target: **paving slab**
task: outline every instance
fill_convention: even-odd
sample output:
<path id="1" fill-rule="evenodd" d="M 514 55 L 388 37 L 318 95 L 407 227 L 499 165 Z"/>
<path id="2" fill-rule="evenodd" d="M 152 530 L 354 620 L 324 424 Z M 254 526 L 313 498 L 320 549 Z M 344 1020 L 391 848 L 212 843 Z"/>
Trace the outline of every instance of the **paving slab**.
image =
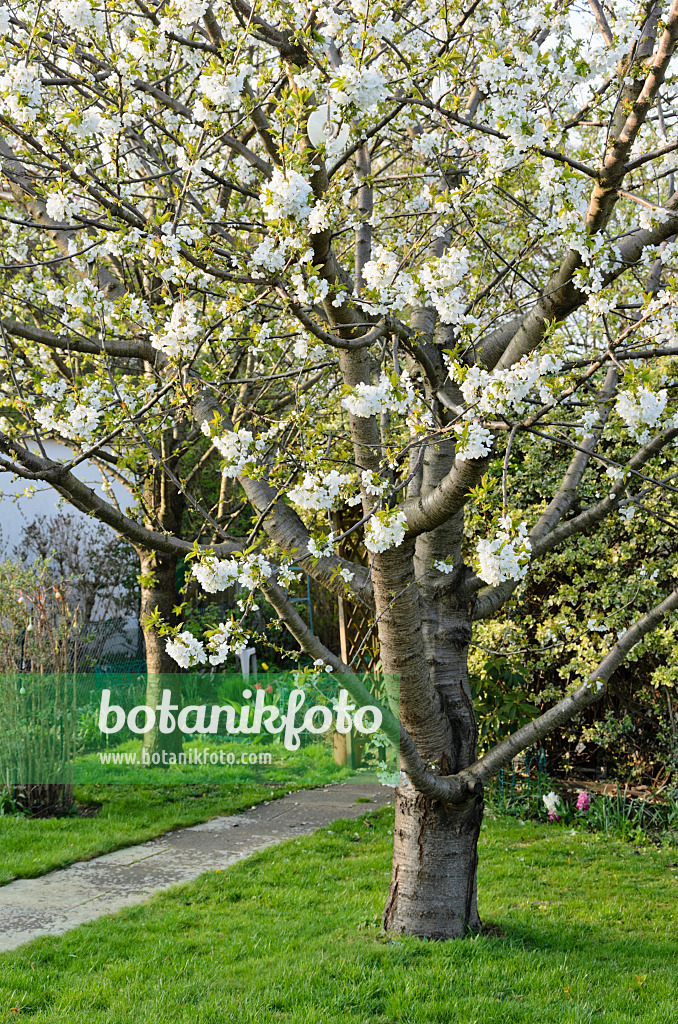
<path id="1" fill-rule="evenodd" d="M 281 799 L 264 803 L 236 815 L 216 818 L 201 824 L 172 831 L 148 842 L 132 846 L 31 879 L 20 879 L 0 887 L 0 952 L 9 951 L 39 936 L 61 934 L 81 924 L 143 902 L 156 893 L 177 884 L 193 880 L 205 872 L 225 868 L 257 851 L 287 839 L 306 835 L 341 818 L 354 818 L 392 802 L 393 789 L 375 784 L 346 783 L 292 793 Z"/>

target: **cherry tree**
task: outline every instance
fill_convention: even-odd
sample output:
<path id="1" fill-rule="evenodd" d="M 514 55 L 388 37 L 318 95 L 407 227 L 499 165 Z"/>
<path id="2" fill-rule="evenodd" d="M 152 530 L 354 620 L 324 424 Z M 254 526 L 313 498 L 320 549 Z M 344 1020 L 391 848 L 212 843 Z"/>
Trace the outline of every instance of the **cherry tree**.
<path id="1" fill-rule="evenodd" d="M 106 523 L 157 559 L 192 556 L 192 576 L 208 594 L 236 583 L 268 600 L 298 646 L 360 701 L 367 695 L 356 673 L 310 631 L 285 592 L 294 566 L 370 614 L 393 711 L 384 728 L 399 742 L 403 777 L 397 789 L 392 882 L 384 914 L 385 927 L 431 937 L 455 937 L 478 928 L 476 865 L 484 786 L 498 769 L 597 700 L 615 669 L 678 604 L 669 562 L 654 596 L 640 588 L 619 637 L 596 630 L 586 669 L 552 698 L 548 710 L 478 758 L 467 659 L 475 625 L 511 606 L 538 560 L 621 518 L 630 532 L 636 516 L 665 516 L 674 489 L 669 465 L 678 431 L 670 358 L 676 354 L 676 309 L 675 74 L 678 4 L 579 8 L 559 0 L 548 4 L 355 0 L 315 5 L 286 0 L 160 3 L 20 2 L 0 7 L 3 303 L 1 468 L 29 481 L 46 480 L 74 505 Z M 203 638 L 161 614 L 168 580 L 155 573 L 146 626 L 163 650 L 182 666 L 217 665 L 248 641 L 241 620 L 228 620 Z M 234 538 L 207 498 L 195 466 L 219 456 L 223 495 L 239 494 L 255 516 L 248 535 Z M 560 478 L 527 510 L 516 500 L 511 469 L 536 445 L 550 452 Z M 81 483 L 76 467 L 87 458 L 136 483 L 128 510 Z M 169 491 L 206 524 L 196 544 L 168 512 Z M 360 532 L 369 555 L 366 567 L 341 555 L 346 532 Z M 44 440 L 58 440 L 73 453 L 68 459 L 47 458 Z M 196 453 L 191 463 L 181 462 L 182 444 Z M 155 486 L 142 486 L 144 465 Z"/>

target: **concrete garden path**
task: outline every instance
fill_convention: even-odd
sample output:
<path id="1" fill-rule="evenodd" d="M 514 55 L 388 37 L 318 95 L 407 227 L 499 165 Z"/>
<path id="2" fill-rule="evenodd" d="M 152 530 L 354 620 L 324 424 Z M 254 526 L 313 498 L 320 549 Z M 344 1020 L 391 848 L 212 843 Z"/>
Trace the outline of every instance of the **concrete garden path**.
<path id="1" fill-rule="evenodd" d="M 257 851 L 287 839 L 306 835 L 341 818 L 356 818 L 393 800 L 393 789 L 376 784 L 345 783 L 318 789 L 295 792 L 281 799 L 259 805 L 237 815 L 217 818 L 202 824 L 176 830 L 143 844 L 132 846 L 31 879 L 19 879 L 0 888 L 0 952 L 11 950 L 39 936 L 61 934 L 78 925 L 142 902 L 155 893 L 177 884 L 193 880 L 205 872 L 225 868 Z"/>

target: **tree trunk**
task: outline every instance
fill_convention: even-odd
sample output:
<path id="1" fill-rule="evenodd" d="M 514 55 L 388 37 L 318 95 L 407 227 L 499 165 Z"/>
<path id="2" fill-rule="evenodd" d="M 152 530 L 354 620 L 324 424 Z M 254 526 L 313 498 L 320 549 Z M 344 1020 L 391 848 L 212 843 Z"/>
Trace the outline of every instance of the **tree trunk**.
<path id="1" fill-rule="evenodd" d="M 146 704 L 154 708 L 159 704 L 164 689 L 170 689 L 172 705 L 180 705 L 182 678 L 176 663 L 165 651 L 166 641 L 149 622 L 149 618 L 157 610 L 165 624 L 174 625 L 178 621 L 173 609 L 179 604 L 176 583 L 178 555 L 138 550 L 141 566 L 141 596 L 140 621 L 145 638 L 147 675 Z M 178 469 L 177 446 L 184 436 L 184 425 L 178 423 L 175 427 L 164 431 L 161 438 L 162 467 L 157 464 L 152 467 L 144 486 L 144 499 L 147 508 L 154 510 L 154 516 L 148 525 L 176 536 L 180 536 L 182 518 L 185 507 L 185 498 L 163 467 L 176 473 Z M 168 734 L 160 734 L 157 723 L 143 738 L 143 751 L 151 756 L 181 752 L 183 738 L 178 730 Z"/>
<path id="2" fill-rule="evenodd" d="M 476 899 L 477 845 L 483 811 L 483 797 L 476 797 L 461 805 L 446 805 L 419 794 L 408 782 L 396 789 L 393 861 L 391 885 L 383 919 L 384 928 L 434 939 L 458 938 L 480 928 Z M 400 717 L 427 763 L 443 775 L 461 771 L 475 761 L 477 731 L 467 673 L 467 654 L 471 631 L 466 609 L 454 608 L 453 599 L 443 583 L 444 590 L 420 588 L 420 614 L 428 676 L 440 708 L 437 714 L 432 702 L 425 722 L 417 713 L 422 701 L 413 699 L 413 687 L 401 672 Z"/>
<path id="3" fill-rule="evenodd" d="M 373 573 L 378 610 L 387 585 L 389 594 L 403 594 L 383 613 L 380 634 L 382 657 L 401 678 L 400 717 L 426 763 L 443 775 L 461 771 L 476 760 L 477 729 L 468 677 L 468 649 L 471 638 L 471 607 L 460 602 L 458 596 L 466 571 L 460 554 L 464 520 L 460 514 L 435 530 L 416 538 L 412 575 L 418 581 L 416 602 L 404 572 L 400 580 L 391 568 L 383 585 L 377 568 Z M 436 939 L 458 938 L 480 929 L 476 898 L 477 846 L 483 811 L 483 797 L 476 797 L 461 805 L 445 805 L 419 794 L 409 782 L 396 790 L 392 879 L 383 919 L 385 929 Z M 420 494 L 432 489 L 451 466 L 454 456 L 453 443 L 443 441 L 427 450 L 423 463 Z M 407 624 L 419 619 L 425 668 L 409 674 L 405 645 L 412 640 L 413 626 Z M 431 568 L 450 554 L 454 559 L 456 570 L 447 576 Z M 389 631 L 390 622 L 398 617 L 398 611 L 406 617 Z"/>
<path id="4" fill-rule="evenodd" d="M 145 552 L 140 552 L 142 578 L 140 620 L 144 634 L 146 649 L 147 683 L 146 688 L 146 704 L 154 708 L 160 703 L 163 689 L 170 689 L 172 696 L 171 704 L 180 705 L 182 677 L 175 661 L 165 652 L 165 639 L 160 637 L 157 630 L 148 623 L 148 618 L 157 608 L 164 621 L 172 623 L 176 620 L 172 610 L 177 603 L 176 582 L 177 556 Z M 155 726 L 143 736 L 143 751 L 151 756 L 163 751 L 178 753 L 182 748 L 182 737 L 178 729 L 169 734 L 160 734 L 156 720 Z"/>
<path id="5" fill-rule="evenodd" d="M 463 806 L 452 806 L 432 801 L 408 785 L 396 789 L 392 879 L 383 919 L 385 929 L 437 939 L 459 938 L 480 929 L 476 897 L 477 844 L 482 818 L 482 797 L 476 797 Z"/>

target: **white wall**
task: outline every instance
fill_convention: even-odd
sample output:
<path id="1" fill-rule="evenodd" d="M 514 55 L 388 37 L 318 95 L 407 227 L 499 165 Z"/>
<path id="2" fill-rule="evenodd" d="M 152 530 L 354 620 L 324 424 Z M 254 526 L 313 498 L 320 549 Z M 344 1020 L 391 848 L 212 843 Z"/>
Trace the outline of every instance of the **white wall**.
<path id="1" fill-rule="evenodd" d="M 19 542 L 26 526 L 40 515 L 52 515 L 62 510 L 86 521 L 91 519 L 66 502 L 51 486 L 37 481 L 33 482 L 14 477 L 9 472 L 0 470 L 0 558 L 11 556 L 15 547 Z M 108 501 L 102 489 L 103 478 L 97 467 L 86 462 L 77 467 L 75 474 Z M 73 455 L 63 446 L 48 442 L 44 444 L 47 457 L 56 461 L 67 461 Z M 110 481 L 122 511 L 133 502 L 130 493 L 116 481 Z M 40 454 L 35 447 L 36 454 Z"/>

